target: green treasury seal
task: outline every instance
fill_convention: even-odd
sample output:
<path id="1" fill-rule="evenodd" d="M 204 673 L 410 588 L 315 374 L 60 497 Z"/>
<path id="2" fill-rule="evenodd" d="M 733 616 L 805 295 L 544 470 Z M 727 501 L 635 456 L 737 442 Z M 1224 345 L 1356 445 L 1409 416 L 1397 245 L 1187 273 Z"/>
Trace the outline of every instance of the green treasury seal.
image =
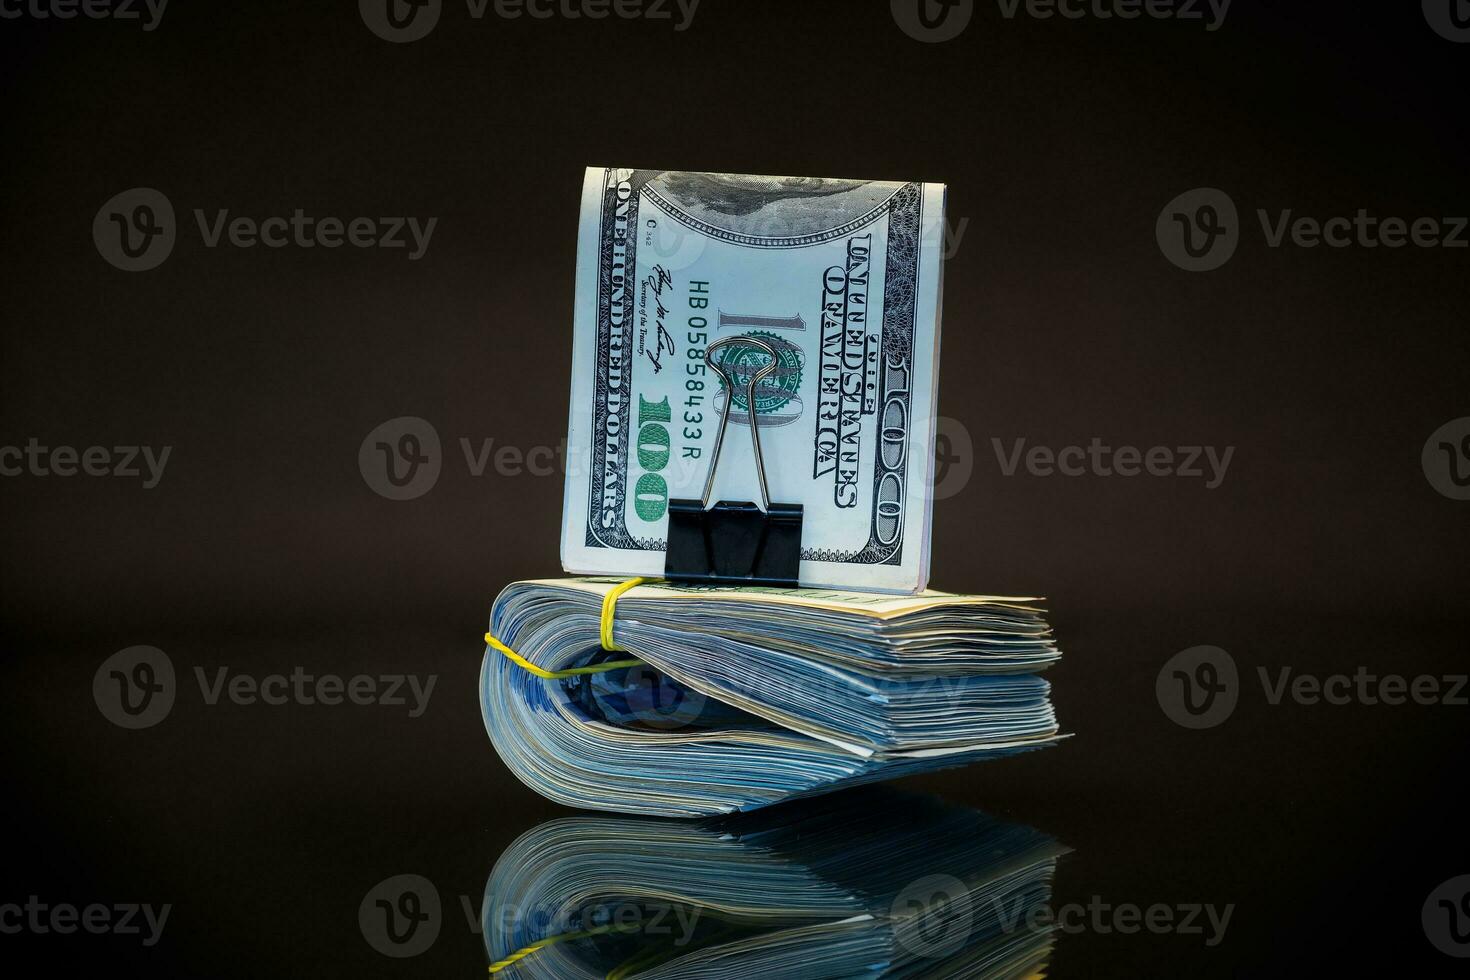
<path id="1" fill-rule="evenodd" d="M 752 331 L 742 335 L 761 339 L 776 350 L 778 363 L 776 370 L 761 380 L 756 387 L 756 411 L 758 415 L 777 415 L 769 420 L 762 419 L 762 425 L 788 424 L 800 416 L 801 404 L 798 393 L 802 377 L 803 355 L 801 348 L 785 339 L 767 331 Z M 759 347 L 736 342 L 720 350 L 716 359 L 720 369 L 734 381 L 735 389 L 732 398 L 732 421 L 745 422 L 748 413 L 747 392 L 751 376 L 760 371 L 769 363 L 769 355 Z M 794 408 L 782 413 L 794 402 Z"/>

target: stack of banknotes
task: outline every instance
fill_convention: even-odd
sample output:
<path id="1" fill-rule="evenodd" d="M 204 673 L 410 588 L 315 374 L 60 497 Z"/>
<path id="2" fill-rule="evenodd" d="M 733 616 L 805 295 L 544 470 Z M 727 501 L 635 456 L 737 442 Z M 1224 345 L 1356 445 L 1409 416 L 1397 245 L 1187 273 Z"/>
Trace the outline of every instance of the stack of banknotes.
<path id="1" fill-rule="evenodd" d="M 974 762 L 1049 745 L 1059 736 L 1046 681 L 1037 675 L 1060 657 L 1035 600 L 929 592 L 945 190 L 942 184 L 592 168 L 583 178 L 561 556 L 563 571 L 582 578 L 515 583 L 495 600 L 480 687 L 487 730 L 510 769 L 542 794 L 571 806 L 650 815 L 696 817 L 751 809 L 840 787 Z M 733 537 L 680 520 L 670 562 L 670 514 L 718 515 L 726 502 L 761 520 L 799 512 L 799 533 L 767 551 L 763 536 L 753 554 L 781 554 L 780 573 L 727 572 L 713 543 Z M 652 581 L 616 598 L 612 642 L 603 630 L 603 599 L 616 584 L 669 571 L 684 585 Z M 704 571 L 685 567 L 686 555 L 703 541 Z M 788 589 L 729 585 L 740 580 L 791 583 Z"/>
<path id="2" fill-rule="evenodd" d="M 480 915 L 492 974 L 550 980 L 691 978 L 742 980 L 751 977 L 1020 978 L 1038 976 L 1051 956 L 1053 925 L 1047 910 L 1056 863 L 1066 849 L 1035 829 L 998 822 L 976 811 L 942 804 L 929 797 L 869 790 L 852 794 L 842 807 L 819 802 L 696 823 L 628 818 L 574 818 L 551 821 L 525 834 L 503 853 L 488 881 Z"/>
<path id="3" fill-rule="evenodd" d="M 1059 658 L 1050 630 L 1031 600 L 927 592 L 912 596 L 830 590 L 679 586 L 664 582 L 645 583 L 617 596 L 612 636 L 622 653 L 602 650 L 602 600 L 620 579 L 585 578 L 515 583 L 504 590 L 494 604 L 481 681 L 482 706 L 489 735 L 510 769 L 542 795 L 576 807 L 687 818 L 748 809 L 840 787 L 975 762 L 1052 744 L 1059 736 L 1047 682 L 1037 674 Z M 547 674 L 623 661 L 628 666 L 558 678 L 542 677 L 503 652 L 500 644 Z"/>

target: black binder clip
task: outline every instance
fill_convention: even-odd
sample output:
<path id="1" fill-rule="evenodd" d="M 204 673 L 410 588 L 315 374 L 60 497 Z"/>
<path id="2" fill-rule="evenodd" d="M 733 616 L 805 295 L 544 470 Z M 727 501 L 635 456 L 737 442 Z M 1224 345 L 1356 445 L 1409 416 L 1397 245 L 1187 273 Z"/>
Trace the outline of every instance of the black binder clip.
<path id="1" fill-rule="evenodd" d="M 775 371 L 779 363 L 776 349 L 756 336 L 727 337 L 708 345 L 704 361 L 725 383 L 726 395 L 702 499 L 670 499 L 665 578 L 675 582 L 708 585 L 749 585 L 795 587 L 798 582 L 803 515 L 803 505 L 770 502 L 757 422 L 756 385 Z M 747 406 L 762 507 L 750 502 L 722 501 L 709 505 L 735 390 L 734 382 L 714 360 L 714 352 L 735 342 L 768 353 L 771 362 L 750 376 L 747 388 Z"/>

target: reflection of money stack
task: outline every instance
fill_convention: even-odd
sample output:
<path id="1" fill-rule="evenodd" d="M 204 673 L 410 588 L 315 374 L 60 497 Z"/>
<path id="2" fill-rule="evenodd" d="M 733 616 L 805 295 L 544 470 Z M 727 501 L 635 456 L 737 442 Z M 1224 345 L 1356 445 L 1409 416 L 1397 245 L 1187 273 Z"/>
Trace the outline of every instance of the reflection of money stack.
<path id="1" fill-rule="evenodd" d="M 945 806 L 930 798 L 874 790 L 855 794 L 842 807 L 819 802 L 701 823 L 579 817 L 547 823 L 527 833 L 504 852 L 488 881 L 482 911 L 483 931 L 493 972 L 524 978 L 635 978 L 871 977 L 1000 978 L 1032 976 L 1044 966 L 1051 949 L 1050 917 L 1044 914 L 1057 858 L 1066 850 L 1037 830 L 995 821 L 975 811 Z"/>
<path id="2" fill-rule="evenodd" d="M 573 805 L 642 814 L 700 816 L 743 810 L 849 785 L 962 764 L 1048 745 L 1059 737 L 1046 682 L 1036 675 L 1058 658 L 1049 628 L 1029 600 L 927 593 L 932 502 L 944 188 L 934 184 L 591 169 L 583 184 L 562 558 L 567 572 L 620 577 L 517 583 L 495 602 L 481 686 L 487 730 L 510 769 L 545 796 Z"/>

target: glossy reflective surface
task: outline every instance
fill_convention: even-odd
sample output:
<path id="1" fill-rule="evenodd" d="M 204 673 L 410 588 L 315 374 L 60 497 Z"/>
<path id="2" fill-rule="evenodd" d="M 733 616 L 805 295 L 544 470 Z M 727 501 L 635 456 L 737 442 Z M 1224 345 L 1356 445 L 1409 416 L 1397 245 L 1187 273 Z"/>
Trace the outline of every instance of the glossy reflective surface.
<path id="1" fill-rule="evenodd" d="M 96 668 L 39 634 L 2 669 L 11 691 L 24 691 L 7 716 L 11 752 L 7 892 L 27 927 L 3 941 L 67 965 L 109 960 L 120 970 L 248 976 L 280 969 L 334 975 L 473 975 L 536 940 L 607 923 L 696 922 L 689 944 L 662 946 L 622 933 L 572 944 L 540 961 L 574 962 L 579 975 L 749 941 L 757 948 L 794 929 L 811 928 L 811 957 L 853 941 L 881 966 L 897 947 L 887 917 L 907 908 L 896 896 L 934 876 L 973 884 L 982 909 L 1048 932 L 1050 977 L 1148 975 L 1160 962 L 1195 976 L 1276 975 L 1309 967 L 1326 936 L 1350 934 L 1363 964 L 1442 966 L 1432 935 L 1452 944 L 1456 895 L 1431 896 L 1470 860 L 1458 818 L 1459 777 L 1435 755 L 1463 742 L 1464 714 L 1452 707 L 1271 703 L 1255 667 L 1292 658 L 1294 674 L 1326 674 L 1342 657 L 1372 662 L 1391 639 L 1401 651 L 1397 672 L 1453 675 L 1455 634 L 1418 625 L 1211 617 L 1248 681 L 1229 720 L 1210 730 L 1189 730 L 1170 720 L 1143 670 L 1118 679 L 1108 661 L 1124 645 L 1166 648 L 1181 619 L 1075 615 L 1059 617 L 1069 656 L 1054 673 L 1060 713 L 1077 735 L 1057 749 L 902 783 L 917 802 L 881 805 L 881 787 L 730 818 L 727 828 L 570 812 L 539 799 L 506 773 L 479 726 L 476 643 L 429 635 L 360 633 L 324 643 L 262 634 L 251 641 L 177 629 L 159 637 L 177 678 L 174 705 L 158 725 L 130 732 L 107 720 L 89 699 L 76 715 L 58 714 L 52 695 L 88 685 Z M 207 696 L 219 677 L 290 678 L 294 665 L 314 664 L 312 676 L 373 676 L 383 697 L 407 650 L 436 682 L 421 716 L 405 679 L 400 704 L 273 704 Z M 1014 829 L 1022 853 L 1045 861 L 1049 883 L 997 884 L 981 841 L 991 821 Z M 96 904 L 118 925 L 129 905 L 171 908 L 154 945 L 144 908 L 131 914 L 136 933 L 57 932 Z M 941 916 L 927 936 L 995 939 L 972 908 L 960 928 Z M 860 936 L 832 936 L 842 917 L 875 914 Z M 786 907 L 794 894 L 810 904 L 798 915 Z"/>
<path id="2" fill-rule="evenodd" d="M 1033 828 L 1007 824 L 930 797 L 869 789 L 712 821 L 580 817 L 547 822 L 516 841 L 501 857 L 486 887 L 481 919 L 492 971 L 549 978 L 796 975 L 822 979 L 861 975 L 1029 977 L 1044 967 L 1053 946 L 1048 906 L 1056 862 L 1066 849 Z"/>

